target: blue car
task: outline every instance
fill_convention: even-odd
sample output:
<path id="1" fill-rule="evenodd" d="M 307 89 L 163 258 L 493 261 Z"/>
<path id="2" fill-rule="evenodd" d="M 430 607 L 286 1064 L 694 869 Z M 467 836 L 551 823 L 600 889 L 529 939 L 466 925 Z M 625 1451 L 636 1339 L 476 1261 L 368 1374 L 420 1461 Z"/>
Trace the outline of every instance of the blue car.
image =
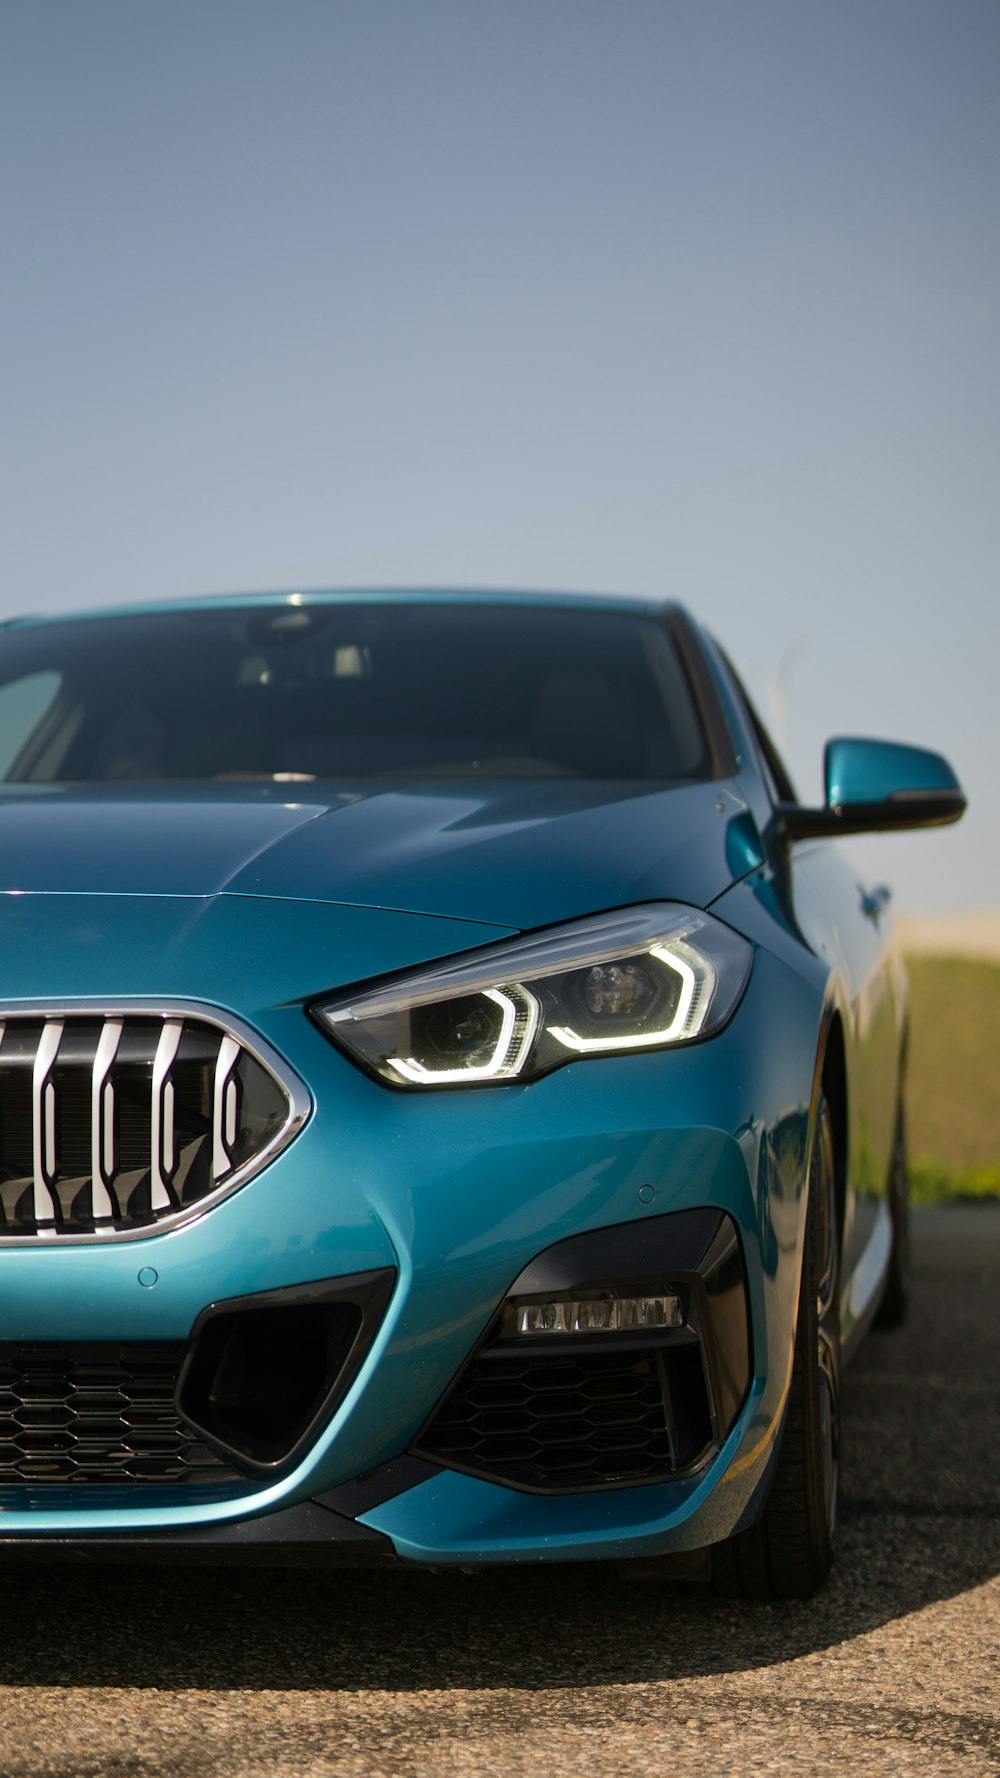
<path id="1" fill-rule="evenodd" d="M 842 1365 L 874 1318 L 903 1315 L 908 1285 L 903 1085 L 908 1002 L 882 890 L 859 886 L 839 836 L 957 820 L 965 803 L 952 771 L 935 753 L 846 737 L 827 746 L 825 805 L 804 807 L 724 653 L 679 607 L 646 599 L 389 592 L 254 596 L 7 623 L 0 632 L 0 1555 L 459 1566 L 591 1559 L 638 1560 L 754 1597 L 805 1595 L 827 1576 L 835 1544 Z"/>

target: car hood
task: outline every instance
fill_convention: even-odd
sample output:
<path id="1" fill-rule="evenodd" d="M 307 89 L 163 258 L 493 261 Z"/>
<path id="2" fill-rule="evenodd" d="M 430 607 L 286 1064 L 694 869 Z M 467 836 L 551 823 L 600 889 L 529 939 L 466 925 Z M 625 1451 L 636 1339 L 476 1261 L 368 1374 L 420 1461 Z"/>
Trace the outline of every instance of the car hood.
<path id="1" fill-rule="evenodd" d="M 667 897 L 703 907 L 729 885 L 735 874 L 731 830 L 747 814 L 733 787 L 715 783 L 670 789 L 576 783 L 491 783 L 455 780 L 416 787 L 403 783 L 317 795 L 304 785 L 302 800 L 292 800 L 287 787 L 211 785 L 136 792 L 134 788 L 9 793 L 0 800 L 0 892 L 60 894 L 275 897 L 408 911 L 520 930 L 643 900 Z"/>

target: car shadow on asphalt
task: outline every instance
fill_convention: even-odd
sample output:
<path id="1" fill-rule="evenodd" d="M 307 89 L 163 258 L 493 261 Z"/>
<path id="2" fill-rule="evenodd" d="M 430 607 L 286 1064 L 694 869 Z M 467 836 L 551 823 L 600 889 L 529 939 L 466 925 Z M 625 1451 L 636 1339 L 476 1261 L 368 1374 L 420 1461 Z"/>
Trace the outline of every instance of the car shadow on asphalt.
<path id="1" fill-rule="evenodd" d="M 590 1564 L 483 1571 L 475 1575 L 141 1567 L 11 1566 L 0 1578 L 6 1632 L 0 1650 L 0 1685 L 222 1690 L 255 1689 L 338 1691 L 519 1688 L 531 1691 L 604 1683 L 632 1684 L 753 1669 L 825 1649 L 978 1585 L 1000 1571 L 1000 1402 L 995 1384 L 1000 1357 L 995 1283 L 954 1280 L 919 1285 L 914 1313 L 904 1330 L 871 1335 L 845 1378 L 842 1540 L 833 1580 L 811 1601 L 756 1606 L 715 1599 L 710 1592 Z"/>

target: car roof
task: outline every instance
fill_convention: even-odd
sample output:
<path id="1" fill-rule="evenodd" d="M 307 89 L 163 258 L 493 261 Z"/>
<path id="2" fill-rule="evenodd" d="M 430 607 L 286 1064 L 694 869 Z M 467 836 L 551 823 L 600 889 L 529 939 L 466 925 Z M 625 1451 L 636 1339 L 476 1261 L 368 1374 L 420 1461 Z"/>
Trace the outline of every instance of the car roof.
<path id="1" fill-rule="evenodd" d="M 457 587 L 356 587 L 332 589 L 288 589 L 239 593 L 221 593 L 154 601 L 134 602 L 77 610 L 19 615 L 0 620 L 0 629 L 120 617 L 283 604 L 294 607 L 356 603 L 446 603 L 581 608 L 660 614 L 677 612 L 680 608 L 672 601 L 631 594 L 609 592 Z"/>

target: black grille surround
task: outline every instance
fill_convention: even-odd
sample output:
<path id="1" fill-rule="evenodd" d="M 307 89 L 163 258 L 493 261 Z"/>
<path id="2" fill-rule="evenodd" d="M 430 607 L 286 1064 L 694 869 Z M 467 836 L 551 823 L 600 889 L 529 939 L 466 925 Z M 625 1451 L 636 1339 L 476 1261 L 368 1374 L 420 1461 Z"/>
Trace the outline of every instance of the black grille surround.
<path id="1" fill-rule="evenodd" d="M 102 1240 L 153 1233 L 188 1219 L 246 1181 L 291 1139 L 309 1112 L 308 1095 L 282 1059 L 258 1036 L 227 1015 L 197 1003 L 74 1004 L 0 1008 L 0 1245 L 35 1240 Z"/>
<path id="2" fill-rule="evenodd" d="M 178 1375 L 187 1349 L 186 1342 L 4 1343 L 0 1343 L 0 1487 L 77 1487 L 137 1484 L 179 1487 L 227 1484 L 243 1480 L 238 1471 L 219 1458 L 182 1423 L 174 1404 Z"/>
<path id="3" fill-rule="evenodd" d="M 177 1386 L 178 1407 L 193 1433 L 248 1475 L 271 1476 L 295 1464 L 334 1411 L 355 1378 L 388 1305 L 398 1275 L 392 1267 L 220 1301 L 207 1307 L 195 1323 Z"/>
<path id="4" fill-rule="evenodd" d="M 573 1238 L 541 1253 L 511 1286 L 506 1302 L 598 1290 L 619 1294 L 677 1292 L 684 1304 L 684 1326 L 651 1332 L 510 1337 L 503 1306 L 412 1446 L 414 1454 L 440 1465 L 528 1492 L 547 1494 L 586 1492 L 657 1482 L 695 1473 L 711 1460 L 733 1424 L 751 1378 L 745 1273 L 735 1224 L 721 1211 L 678 1212 Z"/>

